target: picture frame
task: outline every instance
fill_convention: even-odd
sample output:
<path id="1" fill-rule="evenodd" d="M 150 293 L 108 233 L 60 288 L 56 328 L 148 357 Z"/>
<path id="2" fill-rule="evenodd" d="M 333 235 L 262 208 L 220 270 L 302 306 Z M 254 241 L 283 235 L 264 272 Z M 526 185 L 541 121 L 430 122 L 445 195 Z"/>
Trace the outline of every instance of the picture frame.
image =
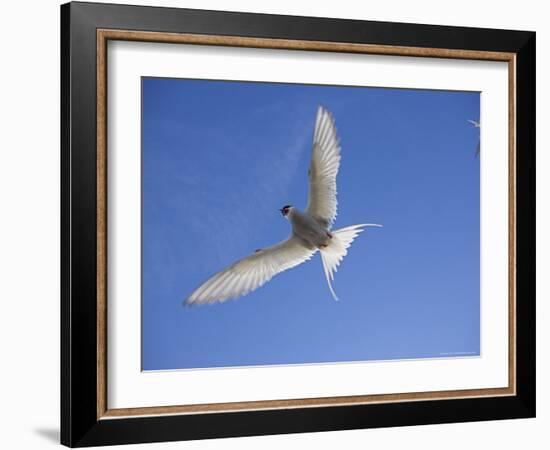
<path id="1" fill-rule="evenodd" d="M 61 444 L 73 447 L 322 431 L 535 417 L 535 36 L 533 32 L 211 11 L 73 2 L 61 6 Z M 107 344 L 109 340 L 107 297 L 108 260 L 107 243 L 108 118 L 107 43 L 113 41 L 143 42 L 293 51 L 298 55 L 310 51 L 330 53 L 505 62 L 508 68 L 508 224 L 508 383 L 506 387 L 305 398 L 259 401 L 217 402 L 194 405 L 151 405 L 141 408 L 108 408 Z"/>

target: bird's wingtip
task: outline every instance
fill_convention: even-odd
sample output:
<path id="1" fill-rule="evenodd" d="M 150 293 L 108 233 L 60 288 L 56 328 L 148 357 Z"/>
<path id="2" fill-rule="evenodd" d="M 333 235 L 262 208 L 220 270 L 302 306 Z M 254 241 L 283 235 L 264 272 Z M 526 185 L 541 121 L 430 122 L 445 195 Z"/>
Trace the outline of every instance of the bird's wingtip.
<path id="1" fill-rule="evenodd" d="M 330 115 L 329 109 L 324 105 L 320 103 L 319 103 L 317 107 L 318 114 L 319 113 L 326 113 Z"/>

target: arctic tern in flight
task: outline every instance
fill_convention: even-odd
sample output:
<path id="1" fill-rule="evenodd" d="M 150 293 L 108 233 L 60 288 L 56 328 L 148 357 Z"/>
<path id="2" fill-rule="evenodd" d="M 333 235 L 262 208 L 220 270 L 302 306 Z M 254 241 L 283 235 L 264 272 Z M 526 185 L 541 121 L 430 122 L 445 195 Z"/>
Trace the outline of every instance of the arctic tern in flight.
<path id="1" fill-rule="evenodd" d="M 258 250 L 211 277 L 194 291 L 184 303 L 188 305 L 194 305 L 219 302 L 245 295 L 262 286 L 277 274 L 297 266 L 310 259 L 319 250 L 324 271 L 333 299 L 338 300 L 331 283 L 339 265 L 353 241 L 365 227 L 381 227 L 377 224 L 361 224 L 348 226 L 337 230 L 330 230 L 337 214 L 337 192 L 336 179 L 340 163 L 340 145 L 332 115 L 324 108 L 320 106 L 317 112 L 310 166 L 308 171 L 309 181 L 309 196 L 306 210 L 302 211 L 290 205 L 286 205 L 280 210 L 282 214 L 292 224 L 292 232 L 286 240 L 267 248 Z"/>

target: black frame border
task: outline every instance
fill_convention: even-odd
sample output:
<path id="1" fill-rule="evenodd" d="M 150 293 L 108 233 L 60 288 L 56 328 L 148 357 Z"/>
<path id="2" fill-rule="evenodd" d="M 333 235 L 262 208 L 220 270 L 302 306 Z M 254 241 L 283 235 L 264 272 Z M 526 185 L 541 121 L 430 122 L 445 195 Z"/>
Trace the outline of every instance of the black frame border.
<path id="1" fill-rule="evenodd" d="M 534 417 L 535 413 L 535 166 L 535 57 L 536 35 L 532 32 L 304 17 L 74 2 L 61 5 L 61 444 L 73 447 L 321 431 Z M 516 53 L 516 350 L 516 396 L 511 396 L 287 409 L 106 419 L 97 419 L 97 318 L 96 135 L 96 30 L 100 28 L 335 42 L 505 52 Z"/>

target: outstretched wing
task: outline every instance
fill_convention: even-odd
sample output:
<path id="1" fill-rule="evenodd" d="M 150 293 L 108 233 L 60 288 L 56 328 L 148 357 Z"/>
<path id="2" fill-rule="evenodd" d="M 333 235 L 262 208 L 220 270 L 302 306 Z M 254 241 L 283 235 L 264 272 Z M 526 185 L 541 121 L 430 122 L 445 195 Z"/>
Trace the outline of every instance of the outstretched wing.
<path id="1" fill-rule="evenodd" d="M 337 190 L 336 179 L 340 164 L 340 146 L 334 121 L 331 114 L 324 108 L 319 106 L 316 119 L 311 160 L 309 171 L 309 194 L 307 212 L 318 220 L 324 227 L 331 228 L 337 214 Z"/>
<path id="2" fill-rule="evenodd" d="M 192 293 L 185 302 L 188 305 L 193 305 L 220 302 L 245 295 L 260 287 L 277 274 L 294 267 L 310 259 L 316 252 L 317 248 L 310 248 L 299 238 L 293 235 L 286 240 L 268 248 L 259 250 L 249 256 L 238 261 L 210 278 Z"/>

